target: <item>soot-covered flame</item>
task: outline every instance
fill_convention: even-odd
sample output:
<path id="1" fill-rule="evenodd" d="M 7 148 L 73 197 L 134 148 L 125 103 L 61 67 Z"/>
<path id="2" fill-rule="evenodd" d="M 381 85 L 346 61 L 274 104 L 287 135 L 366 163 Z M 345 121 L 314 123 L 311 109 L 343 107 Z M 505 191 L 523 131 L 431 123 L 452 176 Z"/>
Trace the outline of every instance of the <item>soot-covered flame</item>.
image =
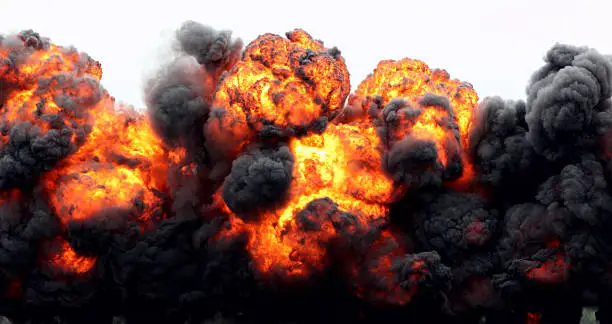
<path id="1" fill-rule="evenodd" d="M 171 160 L 170 156 L 180 157 L 180 152 L 169 153 L 142 114 L 126 107 L 116 107 L 114 100 L 99 85 L 102 73 L 100 64 L 75 51 L 49 44 L 47 48 L 39 44 L 41 48 L 22 48 L 21 51 L 32 51 L 21 64 L 18 70 L 10 70 L 2 77 L 9 81 L 9 86 L 13 83 L 16 90 L 9 92 L 2 107 L 3 113 L 4 141 L 6 145 L 24 123 L 36 125 L 28 133 L 42 138 L 32 143 L 32 150 L 37 150 L 37 145 L 44 145 L 51 132 L 70 143 L 65 146 L 64 160 L 50 161 L 58 165 L 44 176 L 44 182 L 50 195 L 51 204 L 62 220 L 85 220 L 106 208 L 129 209 L 136 205 L 141 209 L 136 215 L 144 220 L 149 219 L 161 199 L 154 194 L 156 190 L 161 192 L 165 191 L 166 170 Z"/>
<path id="2" fill-rule="evenodd" d="M 461 162 L 461 144 L 453 146 L 444 144 L 451 136 L 459 144 L 460 136 L 455 126 L 459 119 L 466 133 L 477 96 L 469 85 L 453 80 L 443 71 L 430 71 L 423 62 L 403 60 L 399 64 L 412 63 L 422 66 L 422 72 L 413 78 L 422 85 L 416 87 L 405 78 L 391 88 L 380 75 L 395 66 L 382 64 L 359 88 L 351 100 L 359 113 L 351 113 L 351 107 L 340 109 L 347 95 L 348 77 L 340 52 L 327 50 L 300 29 L 288 34 L 289 41 L 267 33 L 248 45 L 243 60 L 230 70 L 221 82 L 214 101 L 220 115 L 210 114 L 207 128 L 220 126 L 217 121 L 222 120 L 223 130 L 231 129 L 232 134 L 257 134 L 257 138 L 241 143 L 240 151 L 217 197 L 223 198 L 232 226 L 220 236 L 232 236 L 243 230 L 249 235 L 246 247 L 252 257 L 257 275 L 265 278 L 274 277 L 286 281 L 298 279 L 306 280 L 330 267 L 330 254 L 340 246 L 347 250 L 345 271 L 357 294 L 369 300 L 393 304 L 406 304 L 423 281 L 446 276 L 446 270 L 438 266 L 438 257 L 434 255 L 404 257 L 408 251 L 383 229 L 389 224 L 389 210 L 410 185 L 394 177 L 388 166 L 406 163 L 402 154 L 392 157 L 397 148 L 392 146 L 411 135 L 419 141 L 433 140 L 436 145 L 440 143 Z M 366 86 L 369 82 L 380 93 L 399 91 L 410 104 L 420 105 L 423 111 L 412 115 L 419 118 L 391 123 L 386 116 L 392 108 L 391 98 L 378 98 L 374 88 L 368 93 Z M 419 276 L 431 266 L 437 267 L 434 275 Z M 446 151 L 439 145 L 437 154 L 446 162 Z M 319 128 L 297 127 L 311 125 L 317 119 L 321 121 Z M 457 120 L 454 105 L 461 111 Z M 435 89 L 436 98 L 427 97 Z M 376 100 L 378 109 L 370 108 Z"/>
<path id="3" fill-rule="evenodd" d="M 364 253 L 363 259 L 368 261 L 364 264 L 353 265 L 350 273 L 356 283 L 355 288 L 355 292 L 358 296 L 367 300 L 384 304 L 393 304 L 402 305 L 410 302 L 417 291 L 417 287 L 416 283 L 423 277 L 423 273 L 427 271 L 424 261 L 416 260 L 408 265 L 410 272 L 407 276 L 407 280 L 411 282 L 407 289 L 402 288 L 399 284 L 398 278 L 394 264 L 406 254 L 406 249 L 398 240 L 391 231 L 385 230 L 381 234 Z M 376 279 L 377 285 L 371 285 L 372 280 L 364 280 L 361 276 L 371 276 Z"/>
<path id="4" fill-rule="evenodd" d="M 11 47 L 0 47 L 0 57 L 14 57 L 15 61 L 0 66 L 3 84 L 0 94 L 2 118 L 1 116 L 2 172 L 0 186 L 6 188 L 17 186 L 17 179 L 32 180 L 40 173 L 53 167 L 61 159 L 74 152 L 78 146 L 82 144 L 87 135 L 92 118 L 89 112 L 107 104 L 108 100 L 99 86 L 98 82 L 102 74 L 101 65 L 87 56 L 70 48 L 64 48 L 47 43 L 26 32 L 8 40 L 13 43 Z"/>
<path id="5" fill-rule="evenodd" d="M 527 316 L 525 324 L 538 324 L 540 323 L 541 315 L 540 313 L 533 313 L 529 312 L 528 314 L 527 312 Z"/>
<path id="6" fill-rule="evenodd" d="M 446 97 L 451 103 L 463 141 L 467 139 L 472 116 L 478 100 L 478 95 L 469 83 L 450 78 L 449 74 L 444 70 L 437 69 L 431 70 L 423 61 L 405 58 L 399 61 L 391 60 L 381 61 L 373 72 L 360 83 L 354 94 L 359 97 L 373 97 L 378 96 L 382 97 L 383 105 L 388 104 L 392 99 L 403 98 L 410 101 L 412 105 L 417 105 L 416 99 L 428 93 L 438 94 Z M 415 125 L 413 129 L 404 131 L 410 131 L 418 133 L 423 132 L 424 137 L 427 132 L 432 136 L 439 136 L 432 128 L 436 127 L 432 120 L 426 121 L 429 117 L 424 117 L 424 121 Z"/>

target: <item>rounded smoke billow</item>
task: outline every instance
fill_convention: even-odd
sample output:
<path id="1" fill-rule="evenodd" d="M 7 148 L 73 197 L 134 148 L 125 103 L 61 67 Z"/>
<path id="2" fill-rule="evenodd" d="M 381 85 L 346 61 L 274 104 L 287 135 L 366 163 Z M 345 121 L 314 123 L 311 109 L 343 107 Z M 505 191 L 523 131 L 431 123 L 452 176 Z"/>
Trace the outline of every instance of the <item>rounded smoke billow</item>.
<path id="1" fill-rule="evenodd" d="M 242 217 L 247 221 L 252 219 L 257 220 L 263 210 L 276 204 L 281 204 L 286 195 L 292 178 L 294 157 L 286 145 L 271 149 L 261 148 L 255 148 L 239 156 L 233 163 L 230 174 L 225 178 L 222 195 L 230 210 Z"/>
<path id="2" fill-rule="evenodd" d="M 548 52 L 545 58 L 547 64 L 534 74 L 527 89 L 527 112 L 525 118 L 529 127 L 527 138 L 537 152 L 552 160 L 583 153 L 594 148 L 596 137 L 604 134 L 610 127 L 612 111 L 609 101 L 612 91 L 610 80 L 612 73 L 612 62 L 606 57 L 600 54 L 596 50 L 583 47 L 576 47 L 557 44 Z"/>

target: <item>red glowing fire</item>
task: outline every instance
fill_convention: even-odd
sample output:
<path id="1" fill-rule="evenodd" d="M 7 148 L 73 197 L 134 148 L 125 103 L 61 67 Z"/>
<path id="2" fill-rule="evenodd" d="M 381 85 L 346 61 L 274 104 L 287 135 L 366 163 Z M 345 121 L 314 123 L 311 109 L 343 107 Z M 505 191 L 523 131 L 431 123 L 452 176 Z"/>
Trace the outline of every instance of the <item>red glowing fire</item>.
<path id="1" fill-rule="evenodd" d="M 111 207 L 122 209 L 142 208 L 137 213 L 140 220 L 145 224 L 161 202 L 152 189 L 163 191 L 166 187 L 166 173 L 170 163 L 178 163 L 184 154 L 180 149 L 170 151 L 164 147 L 162 142 L 154 133 L 146 118 L 130 108 L 116 108 L 112 105 L 102 107 L 94 113 L 95 121 L 87 142 L 74 154 L 62 162 L 60 167 L 45 176 L 47 188 L 51 196 L 52 205 L 62 220 L 85 220 L 102 210 Z M 143 204 L 136 204 L 137 200 Z"/>
<path id="2" fill-rule="evenodd" d="M 536 312 L 536 313 L 529 312 L 527 315 L 526 324 L 539 324 L 541 319 L 541 314 Z"/>
<path id="3" fill-rule="evenodd" d="M 560 249 L 551 257 L 553 258 L 546 260 L 539 265 L 528 270 L 527 277 L 531 279 L 542 283 L 551 284 L 565 282 L 569 276 L 569 265 L 566 261 L 564 252 Z M 560 243 L 557 239 L 547 244 L 547 248 L 559 248 Z"/>

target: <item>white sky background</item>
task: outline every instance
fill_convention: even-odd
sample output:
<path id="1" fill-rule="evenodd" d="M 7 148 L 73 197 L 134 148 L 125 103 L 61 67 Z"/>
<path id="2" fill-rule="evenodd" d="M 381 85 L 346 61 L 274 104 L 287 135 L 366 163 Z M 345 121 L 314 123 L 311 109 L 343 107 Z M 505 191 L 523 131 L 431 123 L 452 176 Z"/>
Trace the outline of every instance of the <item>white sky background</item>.
<path id="1" fill-rule="evenodd" d="M 143 108 L 142 83 L 168 56 L 172 34 L 184 20 L 194 20 L 219 29 L 230 29 L 246 43 L 267 32 L 282 34 L 294 28 L 303 28 L 315 38 L 323 40 L 328 47 L 336 46 L 341 50 L 349 68 L 353 89 L 383 59 L 417 58 L 423 60 L 432 68 L 445 68 L 453 77 L 472 83 L 480 96 L 499 95 L 508 99 L 524 98 L 524 90 L 533 71 L 543 64 L 542 58 L 549 47 L 558 42 L 593 47 L 606 54 L 612 54 L 612 1 L 606 0 L 488 0 L 434 0 L 412 1 L 408 0 L 338 1 L 330 0 L 280 1 L 262 0 L 258 1 L 204 0 L 141 1 L 31 0 L 0 0 L 0 33 L 6 34 L 32 28 L 58 45 L 73 45 L 102 63 L 103 71 L 102 83 L 117 99 Z"/>

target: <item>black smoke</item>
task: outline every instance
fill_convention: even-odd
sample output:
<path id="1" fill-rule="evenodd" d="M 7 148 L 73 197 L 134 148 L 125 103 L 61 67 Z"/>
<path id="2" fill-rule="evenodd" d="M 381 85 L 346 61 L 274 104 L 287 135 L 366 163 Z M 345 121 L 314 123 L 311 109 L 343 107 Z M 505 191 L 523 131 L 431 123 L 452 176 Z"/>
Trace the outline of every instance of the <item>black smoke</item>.
<path id="1" fill-rule="evenodd" d="M 222 195 L 226 203 L 231 210 L 247 220 L 260 214 L 261 210 L 272 207 L 282 202 L 286 195 L 291 182 L 294 159 L 292 153 L 286 145 L 270 149 L 253 149 L 237 158 L 233 163 L 231 173 L 225 178 Z"/>

